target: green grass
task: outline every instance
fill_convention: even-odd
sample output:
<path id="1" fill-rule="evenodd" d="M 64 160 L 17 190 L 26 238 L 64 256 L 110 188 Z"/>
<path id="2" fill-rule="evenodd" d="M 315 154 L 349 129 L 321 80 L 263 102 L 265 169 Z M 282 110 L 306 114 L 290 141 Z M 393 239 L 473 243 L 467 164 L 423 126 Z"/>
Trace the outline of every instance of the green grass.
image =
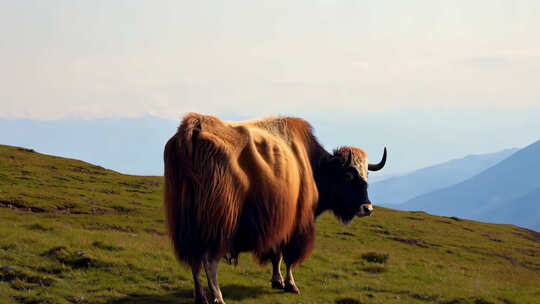
<path id="1" fill-rule="evenodd" d="M 190 271 L 176 262 L 165 234 L 161 195 L 163 178 L 124 175 L 80 161 L 50 156 L 14 147 L 0 146 L 0 303 L 192 303 L 192 286 Z M 317 238 L 313 256 L 294 272 L 301 295 L 290 295 L 270 288 L 271 267 L 258 267 L 249 254 L 242 254 L 236 267 L 224 263 L 220 264 L 219 281 L 227 303 L 454 303 L 540 303 L 540 234 L 514 226 L 489 224 L 454 218 L 437 217 L 421 212 L 403 212 L 377 207 L 372 217 L 354 220 L 349 226 L 341 225 L 331 214 L 324 214 L 317 222 Z"/>

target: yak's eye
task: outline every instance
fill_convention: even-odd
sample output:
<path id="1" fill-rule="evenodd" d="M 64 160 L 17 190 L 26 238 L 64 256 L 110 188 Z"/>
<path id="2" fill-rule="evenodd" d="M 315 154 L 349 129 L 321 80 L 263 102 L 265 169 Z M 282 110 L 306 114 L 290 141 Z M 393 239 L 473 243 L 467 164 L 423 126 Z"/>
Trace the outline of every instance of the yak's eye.
<path id="1" fill-rule="evenodd" d="M 352 181 L 354 179 L 354 175 L 350 172 L 346 172 L 345 175 L 344 179 L 346 180 L 344 181 Z"/>

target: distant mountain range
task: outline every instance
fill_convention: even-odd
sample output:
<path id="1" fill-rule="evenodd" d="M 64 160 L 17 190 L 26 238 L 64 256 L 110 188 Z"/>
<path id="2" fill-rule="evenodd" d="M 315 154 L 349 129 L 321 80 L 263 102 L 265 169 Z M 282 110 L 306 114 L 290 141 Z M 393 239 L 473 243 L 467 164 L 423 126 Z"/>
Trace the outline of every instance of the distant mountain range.
<path id="1" fill-rule="evenodd" d="M 312 124 L 315 134 L 323 146 L 329 151 L 342 146 L 353 146 L 365 149 L 372 163 L 381 159 L 383 146 L 388 148 L 387 164 L 383 170 L 370 174 L 370 184 L 419 169 L 470 154 L 490 153 L 512 147 L 522 147 L 536 139 L 536 133 L 540 128 L 540 108 L 513 112 L 509 110 L 501 111 L 478 111 L 470 109 L 459 109 L 440 111 L 421 109 L 401 109 L 394 111 L 345 111 L 338 109 L 331 111 L 315 111 L 309 107 L 301 111 L 281 113 L 267 113 L 267 115 L 281 114 L 302 117 Z M 84 160 L 122 173 L 142 175 L 163 175 L 163 148 L 167 140 L 175 133 L 183 113 L 172 113 L 170 119 L 148 115 L 140 117 L 113 117 L 85 119 L 74 117 L 43 121 L 25 118 L 7 118 L 0 105 L 0 144 L 28 147 L 43 153 Z M 213 113 L 223 120 L 249 120 L 257 117 L 247 114 L 235 114 L 236 110 L 232 109 L 229 113 Z M 456 124 L 460 118 L 466 118 Z"/>
<path id="2" fill-rule="evenodd" d="M 494 223 L 515 223 L 521 226 L 531 228 L 537 231 L 540 231 L 540 187 L 526 195 L 510 201 L 502 203 L 492 208 L 481 217 L 481 220 Z"/>
<path id="3" fill-rule="evenodd" d="M 394 177 L 378 182 L 372 183 L 369 188 L 370 197 L 375 204 L 389 206 L 403 203 L 415 197 L 437 190 L 451 186 L 466 180 L 505 159 L 517 151 L 517 148 L 513 148 L 494 153 L 475 155 L 470 155 L 463 158 L 453 160 L 440 164 L 414 171 L 408 174 Z"/>
<path id="4" fill-rule="evenodd" d="M 540 231 L 540 140 L 513 154 L 495 165 L 458 184 L 424 194 L 411 199 L 396 207 L 403 210 L 420 210 L 439 215 L 454 216 L 484 221 L 514 224 Z"/>
<path id="5" fill-rule="evenodd" d="M 34 149 L 39 152 L 84 160 L 108 168 L 125 173 L 141 175 L 163 175 L 163 148 L 166 142 L 176 130 L 179 121 L 163 119 L 151 116 L 145 116 L 136 118 L 107 118 L 90 120 L 72 119 L 49 121 L 41 121 L 26 119 L 0 119 L 0 144 L 28 147 Z"/>

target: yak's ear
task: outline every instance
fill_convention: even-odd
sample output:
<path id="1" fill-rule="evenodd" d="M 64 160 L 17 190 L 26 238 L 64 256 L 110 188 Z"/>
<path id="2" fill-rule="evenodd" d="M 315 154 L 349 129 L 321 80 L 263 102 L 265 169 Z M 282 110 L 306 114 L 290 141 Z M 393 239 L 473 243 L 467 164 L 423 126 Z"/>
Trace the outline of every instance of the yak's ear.
<path id="1" fill-rule="evenodd" d="M 329 162 L 331 163 L 333 167 L 340 168 L 347 168 L 351 166 L 353 157 L 352 153 L 352 149 L 348 149 L 345 153 L 342 153 L 337 150 L 334 150 L 333 155 L 329 156 L 330 158 Z"/>
<path id="2" fill-rule="evenodd" d="M 333 172 L 338 171 L 342 169 L 343 163 L 343 157 L 339 154 L 335 153 L 334 155 L 329 155 L 325 157 L 322 159 L 320 164 L 322 169 L 327 172 Z"/>
<path id="3" fill-rule="evenodd" d="M 351 166 L 352 162 L 352 157 L 353 159 L 352 153 L 352 149 L 349 149 L 347 153 L 347 157 L 345 163 L 344 167 L 345 166 L 347 168 Z"/>

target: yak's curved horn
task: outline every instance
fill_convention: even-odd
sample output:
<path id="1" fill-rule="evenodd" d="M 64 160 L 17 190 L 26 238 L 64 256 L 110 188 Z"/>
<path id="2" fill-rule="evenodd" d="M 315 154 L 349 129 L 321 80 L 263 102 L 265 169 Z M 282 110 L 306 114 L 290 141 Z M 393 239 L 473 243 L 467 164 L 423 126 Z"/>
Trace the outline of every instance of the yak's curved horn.
<path id="1" fill-rule="evenodd" d="M 385 166 L 387 154 L 387 150 L 385 146 L 383 156 L 381 161 L 377 164 L 368 164 L 368 170 L 371 171 L 376 171 L 380 170 Z"/>

